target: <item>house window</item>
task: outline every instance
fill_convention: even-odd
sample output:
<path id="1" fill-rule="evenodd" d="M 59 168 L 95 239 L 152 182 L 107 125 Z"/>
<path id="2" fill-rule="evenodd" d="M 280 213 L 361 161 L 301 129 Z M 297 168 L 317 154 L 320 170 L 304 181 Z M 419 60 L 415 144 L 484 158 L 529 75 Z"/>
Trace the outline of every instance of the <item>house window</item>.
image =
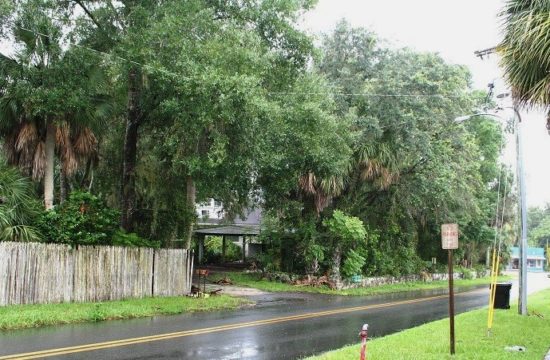
<path id="1" fill-rule="evenodd" d="M 216 207 L 220 207 L 222 206 L 222 202 L 217 200 L 214 200 L 214 206 Z"/>
<path id="2" fill-rule="evenodd" d="M 201 213 L 202 217 L 207 218 L 209 217 L 209 210 L 202 210 Z"/>
<path id="3" fill-rule="evenodd" d="M 536 267 L 535 266 L 535 260 L 531 259 L 528 259 L 527 262 L 527 267 L 532 268 Z"/>

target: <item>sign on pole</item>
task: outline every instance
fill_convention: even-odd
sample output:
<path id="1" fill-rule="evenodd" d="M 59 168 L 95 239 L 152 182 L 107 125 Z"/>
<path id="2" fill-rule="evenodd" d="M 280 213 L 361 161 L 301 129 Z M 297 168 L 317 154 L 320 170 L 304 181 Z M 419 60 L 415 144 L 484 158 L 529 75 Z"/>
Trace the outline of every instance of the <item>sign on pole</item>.
<path id="1" fill-rule="evenodd" d="M 452 250 L 458 248 L 458 224 L 443 224 L 441 227 L 442 248 L 448 250 L 448 259 L 449 281 L 449 304 L 450 326 L 450 353 L 455 355 L 455 335 L 454 312 L 454 299 L 453 278 L 454 274 L 453 269 L 453 257 Z"/>
<path id="2" fill-rule="evenodd" d="M 444 224 L 441 226 L 441 230 L 442 248 L 445 249 L 458 249 L 458 224 Z"/>

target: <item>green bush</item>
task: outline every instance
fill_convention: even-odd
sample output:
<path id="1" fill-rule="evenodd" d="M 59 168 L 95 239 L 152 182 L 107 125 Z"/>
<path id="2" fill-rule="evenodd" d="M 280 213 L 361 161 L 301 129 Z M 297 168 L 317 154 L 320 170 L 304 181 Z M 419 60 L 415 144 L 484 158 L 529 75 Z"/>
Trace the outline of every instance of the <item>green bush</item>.
<path id="1" fill-rule="evenodd" d="M 268 250 L 257 255 L 257 259 L 259 268 L 264 272 L 281 272 L 280 259 L 280 254 L 272 250 L 274 249 L 268 249 Z"/>
<path id="2" fill-rule="evenodd" d="M 483 265 L 478 265 L 474 266 L 474 269 L 478 278 L 489 276 L 490 272 L 488 268 Z"/>
<path id="3" fill-rule="evenodd" d="M 360 275 L 362 267 L 365 265 L 366 259 L 351 248 L 347 253 L 342 268 L 342 272 L 345 277 L 348 278 L 352 277 L 354 275 Z"/>
<path id="4" fill-rule="evenodd" d="M 43 235 L 46 242 L 71 244 L 72 245 L 110 245 L 114 234 L 119 229 L 118 222 L 119 214 L 116 210 L 108 208 L 104 202 L 96 196 L 86 192 L 74 191 L 62 205 L 55 206 L 53 210 L 45 211 L 38 221 L 37 227 Z"/>
<path id="5" fill-rule="evenodd" d="M 332 215 L 332 217 L 323 221 L 323 223 L 327 228 L 328 232 L 334 237 L 338 238 L 345 244 L 353 245 L 362 241 L 366 241 L 367 232 L 363 223 L 359 218 L 347 215 L 343 212 L 339 210 L 335 210 Z"/>
<path id="6" fill-rule="evenodd" d="M 473 279 L 474 278 L 474 274 L 473 273 L 470 269 L 461 267 L 456 270 L 462 274 L 462 279 L 469 280 Z"/>
<path id="7" fill-rule="evenodd" d="M 131 247 L 141 247 L 156 248 L 160 248 L 160 241 L 154 241 L 146 239 L 140 237 L 134 233 L 126 233 L 122 230 L 117 230 L 114 234 L 112 238 L 112 245 L 118 246 Z"/>

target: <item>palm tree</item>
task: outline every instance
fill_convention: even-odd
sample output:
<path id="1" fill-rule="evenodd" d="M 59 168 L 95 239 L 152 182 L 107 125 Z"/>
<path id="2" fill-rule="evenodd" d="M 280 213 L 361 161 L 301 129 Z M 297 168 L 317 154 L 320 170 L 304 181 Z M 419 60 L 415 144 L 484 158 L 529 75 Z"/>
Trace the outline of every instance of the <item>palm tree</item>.
<path id="1" fill-rule="evenodd" d="M 550 16 L 550 2 L 546 0 L 508 0 L 504 9 L 500 15 L 504 22 L 504 39 L 496 49 L 501 55 L 501 63 L 506 77 L 512 88 L 515 99 L 522 105 L 538 105 L 547 108 L 550 104 Z"/>
<path id="2" fill-rule="evenodd" d="M 25 27 L 17 25 L 13 27 L 14 38 L 21 48 L 14 59 L 0 53 L 0 63 L 3 69 L 0 74 L 0 133 L 4 138 L 4 147 L 8 163 L 19 167 L 36 181 L 43 180 L 45 209 L 53 209 L 54 197 L 54 175 L 56 151 L 61 161 L 60 172 L 60 179 L 64 180 L 73 175 L 80 165 L 88 163 L 97 157 L 97 140 L 90 126 L 108 114 L 105 98 L 97 94 L 97 84 L 89 85 L 100 77 L 90 75 L 97 66 L 89 61 L 89 55 L 78 49 L 71 48 L 65 51 L 61 51 L 59 29 L 41 14 L 32 14 L 36 24 L 36 30 L 29 30 Z M 64 194 L 65 186 L 61 185 L 61 193 Z"/>

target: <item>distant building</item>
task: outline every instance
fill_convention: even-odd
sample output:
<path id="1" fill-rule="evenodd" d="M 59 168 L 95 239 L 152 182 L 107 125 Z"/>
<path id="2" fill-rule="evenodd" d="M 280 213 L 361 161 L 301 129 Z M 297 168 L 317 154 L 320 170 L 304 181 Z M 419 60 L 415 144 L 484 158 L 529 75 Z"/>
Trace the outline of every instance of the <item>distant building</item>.
<path id="1" fill-rule="evenodd" d="M 527 272 L 543 272 L 546 265 L 546 259 L 544 251 L 544 248 L 527 248 Z M 519 248 L 517 247 L 511 247 L 511 253 L 510 262 L 508 266 L 508 270 L 514 270 L 519 268 L 520 257 Z"/>
<path id="2" fill-rule="evenodd" d="M 196 212 L 198 219 L 198 225 L 218 224 L 224 219 L 223 204 L 219 201 L 213 199 L 209 199 L 208 201 L 202 203 L 196 204 Z"/>

